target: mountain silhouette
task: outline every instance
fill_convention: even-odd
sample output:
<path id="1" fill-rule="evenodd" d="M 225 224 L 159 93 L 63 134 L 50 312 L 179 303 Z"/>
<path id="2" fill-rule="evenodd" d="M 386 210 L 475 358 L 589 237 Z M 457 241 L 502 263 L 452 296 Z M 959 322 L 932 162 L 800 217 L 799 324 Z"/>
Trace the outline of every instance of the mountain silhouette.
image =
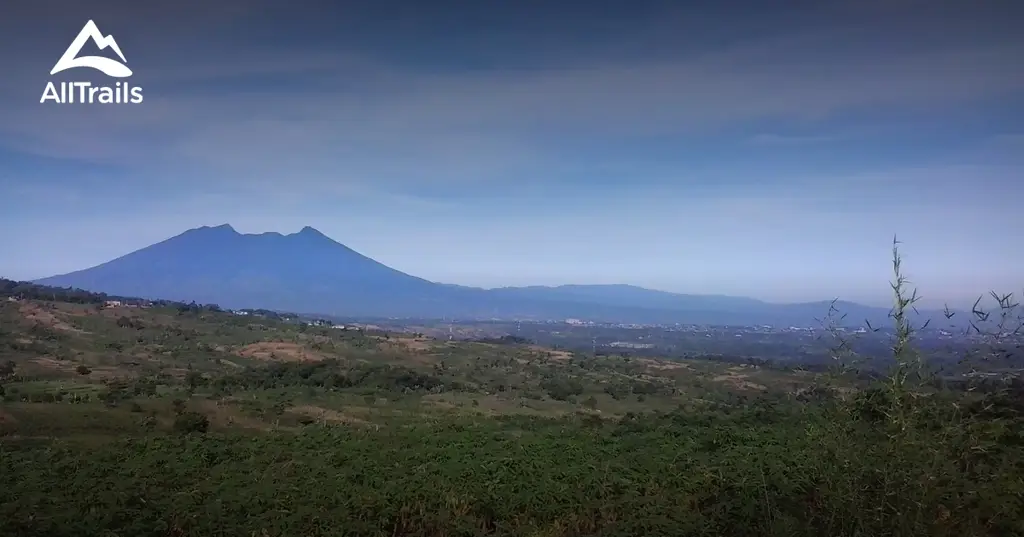
<path id="1" fill-rule="evenodd" d="M 200 227 L 94 267 L 35 281 L 46 286 L 71 287 L 116 295 L 210 303 L 231 308 L 257 308 L 341 316 L 474 319 L 487 318 L 552 319 L 577 318 L 608 322 L 815 326 L 815 319 L 827 315 L 830 303 L 772 304 L 745 297 L 676 294 L 626 285 L 568 285 L 556 287 L 509 287 L 490 290 L 433 282 L 393 269 L 361 254 L 309 227 L 288 235 L 278 233 L 242 234 L 226 224 L 214 227 Z M 868 320 L 880 324 L 885 322 L 889 310 L 850 303 L 839 304 L 852 325 Z"/>
<path id="2" fill-rule="evenodd" d="M 121 295 L 215 303 L 228 307 L 252 307 L 330 313 L 335 310 L 346 310 L 369 301 L 405 300 L 414 301 L 428 296 L 437 284 L 392 269 L 356 252 L 309 227 L 290 235 L 276 233 L 242 234 L 226 225 L 193 229 L 174 237 L 89 269 L 44 279 L 39 284 L 69 286 Z M 369 313 L 375 314 L 388 310 L 373 303 Z"/>

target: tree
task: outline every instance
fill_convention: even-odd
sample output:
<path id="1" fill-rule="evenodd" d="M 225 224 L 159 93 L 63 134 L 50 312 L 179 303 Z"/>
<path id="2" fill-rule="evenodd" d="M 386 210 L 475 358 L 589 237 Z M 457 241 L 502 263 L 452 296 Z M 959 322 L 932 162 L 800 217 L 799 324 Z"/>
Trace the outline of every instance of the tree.
<path id="1" fill-rule="evenodd" d="M 82 365 L 77 366 L 75 370 L 78 374 L 83 375 L 88 375 L 92 372 L 91 369 L 86 366 L 87 365 L 82 364 Z"/>
<path id="2" fill-rule="evenodd" d="M 16 362 L 8 360 L 0 365 L 0 380 L 8 378 L 14 376 L 16 369 Z"/>
<path id="3" fill-rule="evenodd" d="M 548 392 L 549 396 L 553 399 L 561 401 L 565 401 L 574 396 L 579 395 L 583 392 L 583 386 L 577 381 L 570 379 L 559 378 L 545 381 L 541 383 L 541 388 Z"/>
<path id="4" fill-rule="evenodd" d="M 176 418 L 173 425 L 174 430 L 182 434 L 205 433 L 208 429 L 210 424 L 208 419 L 205 415 L 192 411 L 179 414 Z"/>
<path id="5" fill-rule="evenodd" d="M 194 371 L 189 371 L 185 376 L 185 381 L 188 390 L 190 394 L 194 392 L 197 387 L 203 383 L 204 379 L 201 373 Z"/>

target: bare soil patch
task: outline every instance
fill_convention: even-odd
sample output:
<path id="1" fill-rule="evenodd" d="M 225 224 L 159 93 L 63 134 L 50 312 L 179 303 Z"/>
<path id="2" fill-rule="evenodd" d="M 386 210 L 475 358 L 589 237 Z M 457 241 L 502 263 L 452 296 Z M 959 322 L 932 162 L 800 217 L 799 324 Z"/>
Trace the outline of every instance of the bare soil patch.
<path id="1" fill-rule="evenodd" d="M 729 373 L 731 374 L 720 375 L 713 378 L 712 380 L 716 382 L 723 382 L 740 389 L 762 391 L 766 391 L 767 387 L 763 385 L 748 381 L 745 375 L 734 373 Z"/>
<path id="2" fill-rule="evenodd" d="M 544 356 L 554 360 L 558 360 L 560 361 L 572 359 L 573 355 L 570 351 L 556 350 L 536 345 L 532 345 L 527 348 L 540 353 Z"/>
<path id="3" fill-rule="evenodd" d="M 422 351 L 431 350 L 434 346 L 434 340 L 423 338 L 393 338 L 390 340 L 410 350 Z"/>
<path id="4" fill-rule="evenodd" d="M 30 360 L 34 363 L 48 369 L 62 371 L 62 370 L 71 371 L 75 369 L 76 365 L 60 361 L 53 358 L 45 357 L 40 357 Z"/>
<path id="5" fill-rule="evenodd" d="M 423 401 L 433 406 L 438 408 L 449 409 L 455 409 L 459 407 L 447 401 L 445 401 L 434 398 L 433 394 L 424 397 Z"/>
<path id="6" fill-rule="evenodd" d="M 19 303 L 19 311 L 27 320 L 39 323 L 45 326 L 62 331 L 78 333 L 84 333 L 86 332 L 73 326 L 62 320 L 51 312 L 44 309 L 37 304 L 27 302 Z"/>
<path id="7" fill-rule="evenodd" d="M 243 357 L 248 358 L 270 361 L 278 361 L 299 362 L 320 361 L 324 359 L 323 356 L 300 345 L 294 343 L 274 342 L 262 342 L 248 345 L 238 350 L 237 354 Z"/>
<path id="8" fill-rule="evenodd" d="M 415 351 L 411 352 L 402 353 L 399 359 L 402 362 L 414 364 L 422 366 L 432 366 L 441 362 L 443 358 L 441 355 L 429 353 L 428 351 Z"/>
<path id="9" fill-rule="evenodd" d="M 189 372 L 189 370 L 185 368 L 165 368 L 161 372 L 177 380 L 183 380 Z"/>
<path id="10" fill-rule="evenodd" d="M 14 416 L 10 414 L 5 412 L 0 408 L 0 426 L 5 425 L 12 425 L 17 423 L 18 421 Z"/>
<path id="11" fill-rule="evenodd" d="M 679 362 L 643 358 L 638 360 L 642 364 L 651 369 L 660 370 L 680 370 L 682 369 L 689 370 L 693 369 L 689 365 Z"/>
<path id="12" fill-rule="evenodd" d="M 272 429 L 271 424 L 262 421 L 258 419 L 241 414 L 235 410 L 232 406 L 224 404 L 218 401 L 205 400 L 199 403 L 200 408 L 202 412 L 210 421 L 211 425 L 220 428 L 228 428 L 239 427 L 264 431 Z"/>
<path id="13" fill-rule="evenodd" d="M 132 378 L 138 375 L 130 371 L 116 367 L 108 366 L 89 366 L 90 372 L 85 378 L 97 380 L 118 379 Z M 62 361 L 49 357 L 40 357 L 29 360 L 35 364 L 50 370 L 65 373 L 78 375 L 76 368 L 80 365 L 78 362 Z"/>
<path id="14" fill-rule="evenodd" d="M 87 376 L 90 378 L 103 380 L 110 379 L 119 379 L 132 378 L 138 376 L 134 373 L 117 367 L 102 366 L 98 367 L 90 367 L 91 373 Z"/>
<path id="15" fill-rule="evenodd" d="M 287 412 L 295 413 L 307 416 L 329 423 L 362 424 L 366 424 L 370 422 L 354 417 L 335 410 L 327 409 L 322 407 L 310 405 L 300 405 L 288 409 Z"/>

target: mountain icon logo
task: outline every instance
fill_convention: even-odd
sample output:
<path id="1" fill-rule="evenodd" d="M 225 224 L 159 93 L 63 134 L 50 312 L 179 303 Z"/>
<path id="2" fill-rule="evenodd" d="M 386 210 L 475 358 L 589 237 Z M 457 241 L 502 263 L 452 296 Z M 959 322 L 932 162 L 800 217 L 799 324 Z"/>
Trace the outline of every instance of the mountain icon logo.
<path id="1" fill-rule="evenodd" d="M 50 75 L 70 69 L 80 67 L 88 67 L 98 70 L 111 77 L 124 78 L 132 75 L 131 69 L 126 66 L 126 60 L 118 45 L 112 36 L 104 36 L 96 25 L 93 20 L 89 20 L 71 44 L 51 70 Z M 111 48 L 123 62 L 119 62 L 113 59 L 99 56 L 78 56 L 82 48 L 90 38 L 100 50 Z"/>

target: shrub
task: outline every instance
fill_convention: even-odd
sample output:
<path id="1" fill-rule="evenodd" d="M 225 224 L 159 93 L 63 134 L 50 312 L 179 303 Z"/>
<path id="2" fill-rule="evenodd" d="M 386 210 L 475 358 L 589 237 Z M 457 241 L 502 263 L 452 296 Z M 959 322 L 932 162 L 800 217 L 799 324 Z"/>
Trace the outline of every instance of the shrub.
<path id="1" fill-rule="evenodd" d="M 175 419 L 173 426 L 175 431 L 183 434 L 202 433 L 206 433 L 210 425 L 208 419 L 205 415 L 192 411 L 179 414 Z"/>

